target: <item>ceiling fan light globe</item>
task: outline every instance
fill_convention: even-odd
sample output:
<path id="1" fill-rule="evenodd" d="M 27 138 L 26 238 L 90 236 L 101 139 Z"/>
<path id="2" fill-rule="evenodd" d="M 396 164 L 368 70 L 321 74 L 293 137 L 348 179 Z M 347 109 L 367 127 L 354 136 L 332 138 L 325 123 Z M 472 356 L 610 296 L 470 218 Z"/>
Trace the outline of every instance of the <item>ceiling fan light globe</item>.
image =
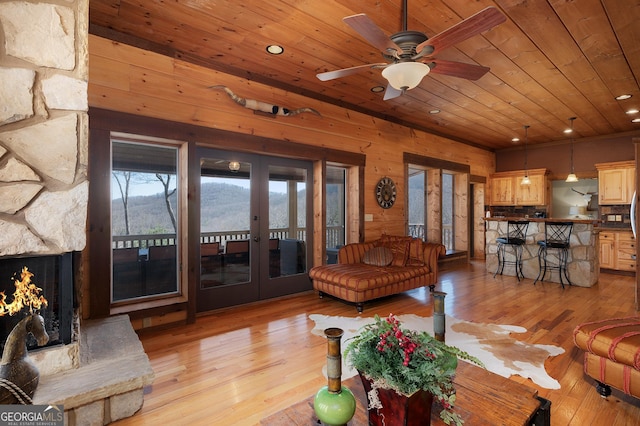
<path id="1" fill-rule="evenodd" d="M 382 76 L 387 79 L 391 86 L 398 90 L 409 90 L 415 88 L 430 71 L 430 67 L 424 63 L 418 62 L 400 62 L 391 65 L 383 69 Z"/>

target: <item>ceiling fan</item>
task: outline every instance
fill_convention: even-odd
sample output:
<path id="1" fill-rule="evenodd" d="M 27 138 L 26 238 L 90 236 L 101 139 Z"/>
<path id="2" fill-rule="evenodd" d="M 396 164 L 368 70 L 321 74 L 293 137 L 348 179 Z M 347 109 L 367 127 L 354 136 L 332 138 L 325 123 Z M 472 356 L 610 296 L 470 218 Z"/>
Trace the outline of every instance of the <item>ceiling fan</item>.
<path id="1" fill-rule="evenodd" d="M 383 100 L 392 99 L 417 86 L 425 75 L 431 72 L 472 80 L 477 80 L 489 71 L 488 67 L 471 64 L 436 59 L 435 55 L 447 48 L 492 28 L 506 20 L 505 16 L 495 7 L 488 7 L 431 38 L 420 32 L 407 30 L 407 0 L 403 0 L 403 30 L 388 37 L 365 13 L 344 17 L 343 21 L 350 26 L 372 45 L 380 50 L 387 63 L 366 64 L 317 74 L 318 79 L 326 81 L 350 75 L 368 69 L 382 69 L 382 74 L 389 82 Z"/>

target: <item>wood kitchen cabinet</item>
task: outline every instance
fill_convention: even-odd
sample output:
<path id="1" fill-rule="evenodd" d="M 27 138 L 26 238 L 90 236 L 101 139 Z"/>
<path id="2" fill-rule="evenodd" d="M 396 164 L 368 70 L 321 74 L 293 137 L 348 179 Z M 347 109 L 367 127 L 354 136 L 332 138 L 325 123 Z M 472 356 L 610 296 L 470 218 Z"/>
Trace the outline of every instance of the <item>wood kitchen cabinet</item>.
<path id="1" fill-rule="evenodd" d="M 635 188 L 635 161 L 622 161 L 624 162 L 603 163 L 595 164 L 598 171 L 598 185 L 599 205 L 630 204 L 632 199 Z"/>
<path id="2" fill-rule="evenodd" d="M 599 235 L 600 263 L 600 268 L 611 269 L 615 269 L 615 255 L 615 232 L 605 232 L 601 231 Z"/>
<path id="3" fill-rule="evenodd" d="M 635 251 L 636 253 L 636 244 L 632 232 L 618 232 L 617 251 L 617 270 L 635 272 L 636 266 Z"/>
<path id="4" fill-rule="evenodd" d="M 600 263 L 600 268 L 623 271 L 635 272 L 636 265 L 636 261 L 633 257 L 635 256 L 636 245 L 632 232 L 626 231 L 601 231 L 599 235 Z"/>
<path id="5" fill-rule="evenodd" d="M 500 177 L 495 177 L 491 176 L 491 200 L 490 205 L 502 206 L 505 205 L 513 205 L 515 196 L 514 187 L 514 176 Z"/>
<path id="6" fill-rule="evenodd" d="M 490 177 L 490 205 L 495 206 L 540 206 L 548 204 L 549 196 L 549 185 L 546 169 L 534 169 L 528 171 L 528 175 L 531 181 L 531 185 L 521 185 L 522 178 L 524 177 L 524 170 L 494 173 Z"/>
<path id="7" fill-rule="evenodd" d="M 547 205 L 546 197 L 547 191 L 546 175 L 542 174 L 530 174 L 529 176 L 531 183 L 530 185 L 521 185 L 520 182 L 515 182 L 515 204 L 523 206 L 532 206 Z"/>

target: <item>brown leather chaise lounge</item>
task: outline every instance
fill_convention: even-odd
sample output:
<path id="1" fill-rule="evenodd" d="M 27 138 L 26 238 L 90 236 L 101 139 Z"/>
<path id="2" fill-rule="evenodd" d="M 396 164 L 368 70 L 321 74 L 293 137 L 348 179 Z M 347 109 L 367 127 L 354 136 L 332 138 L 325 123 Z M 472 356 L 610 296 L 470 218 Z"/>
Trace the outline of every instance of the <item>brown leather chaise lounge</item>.
<path id="1" fill-rule="evenodd" d="M 442 244 L 426 243 L 416 238 L 384 235 L 378 240 L 370 242 L 349 244 L 341 248 L 338 253 L 338 263 L 313 267 L 309 273 L 314 289 L 318 291 L 320 296 L 328 294 L 348 302 L 354 302 L 359 313 L 363 311 L 364 302 L 386 296 L 392 295 L 423 286 L 429 286 L 432 292 L 437 281 L 439 256 L 445 256 L 446 250 Z"/>

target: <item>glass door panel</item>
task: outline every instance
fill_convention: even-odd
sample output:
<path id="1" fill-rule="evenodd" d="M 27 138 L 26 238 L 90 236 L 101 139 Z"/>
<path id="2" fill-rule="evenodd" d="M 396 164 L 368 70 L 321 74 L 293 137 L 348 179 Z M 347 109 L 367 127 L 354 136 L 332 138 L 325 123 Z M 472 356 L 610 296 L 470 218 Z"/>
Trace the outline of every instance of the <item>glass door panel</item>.
<path id="1" fill-rule="evenodd" d="M 268 240 L 268 245 L 263 245 L 262 258 L 268 260 L 268 268 L 264 268 L 265 281 L 261 283 L 261 297 L 268 298 L 310 289 L 307 273 L 309 239 L 308 224 L 312 221 L 307 217 L 311 210 L 306 208 L 310 203 L 310 190 L 311 164 L 307 162 L 263 157 L 268 175 L 268 188 L 260 199 L 264 201 L 263 216 L 268 215 L 268 228 L 261 229 L 261 241 Z"/>
<path id="2" fill-rule="evenodd" d="M 203 159 L 201 168 L 202 172 L 200 188 L 201 198 L 200 232 L 201 278 L 200 284 L 202 288 L 248 283 L 251 278 L 249 245 L 250 239 L 251 185 L 250 175 L 251 163 L 231 162 L 233 168 L 237 164 L 240 169 L 230 174 L 228 169 L 230 162 L 219 159 Z"/>
<path id="3" fill-rule="evenodd" d="M 311 163 L 246 154 L 242 154 L 201 148 L 200 153 L 201 174 L 199 188 L 200 192 L 199 277 L 197 300 L 197 311 L 203 311 L 265 299 L 311 289 L 307 274 L 308 256 L 307 249 L 309 242 L 307 224 L 311 222 L 308 216 L 312 211 L 306 207 L 310 204 Z"/>
<path id="4" fill-rule="evenodd" d="M 255 202 L 252 198 L 253 175 L 255 159 L 249 156 L 242 158 L 223 151 L 203 150 L 204 154 L 200 159 L 201 170 L 200 177 L 200 224 L 199 247 L 200 272 L 197 301 L 198 311 L 209 310 L 221 307 L 235 305 L 257 300 L 258 286 L 253 265 L 252 246 L 252 235 L 254 223 L 251 213 Z"/>
<path id="5" fill-rule="evenodd" d="M 284 168 L 277 166 L 269 166 L 269 231 L 270 259 L 276 260 L 270 268 L 269 277 L 274 278 L 306 272 L 305 242 L 306 226 L 305 210 L 306 180 L 306 169 Z"/>

